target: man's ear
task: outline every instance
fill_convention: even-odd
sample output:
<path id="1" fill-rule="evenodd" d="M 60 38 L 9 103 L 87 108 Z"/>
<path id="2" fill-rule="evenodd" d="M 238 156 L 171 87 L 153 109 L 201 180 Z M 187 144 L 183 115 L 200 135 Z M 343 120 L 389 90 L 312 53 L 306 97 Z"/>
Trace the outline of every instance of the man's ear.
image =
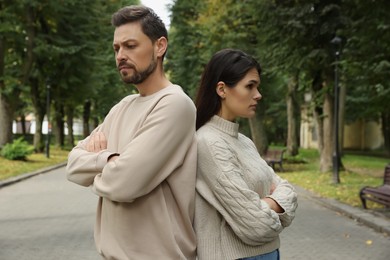
<path id="1" fill-rule="evenodd" d="M 155 46 L 156 56 L 158 57 L 162 57 L 165 53 L 167 49 L 168 45 L 168 42 L 166 38 L 164 37 L 160 37 L 156 42 Z"/>
<path id="2" fill-rule="evenodd" d="M 224 82 L 220 81 L 217 83 L 216 90 L 217 94 L 222 98 L 220 99 L 224 99 L 226 96 L 225 88 L 226 86 Z"/>

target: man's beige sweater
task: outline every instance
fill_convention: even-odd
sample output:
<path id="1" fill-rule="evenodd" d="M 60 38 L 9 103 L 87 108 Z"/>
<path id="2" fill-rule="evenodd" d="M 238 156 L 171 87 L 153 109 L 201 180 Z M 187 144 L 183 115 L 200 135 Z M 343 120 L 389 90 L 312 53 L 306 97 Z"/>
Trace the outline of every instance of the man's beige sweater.
<path id="1" fill-rule="evenodd" d="M 271 252 L 279 248 L 279 233 L 292 222 L 297 206 L 297 194 L 289 183 L 278 176 L 274 172 L 260 156 L 255 146 L 251 140 L 238 132 L 238 124 L 225 120 L 215 115 L 211 120 L 198 130 L 197 134 L 198 142 L 198 163 L 196 188 L 195 227 L 198 243 L 197 251 L 199 260 L 224 260 L 241 258 L 259 255 Z M 268 204 L 260 199 L 267 197 L 274 199 L 284 210 L 283 214 L 278 214 L 270 208 Z M 272 184 L 275 188 L 271 194 Z"/>
<path id="2" fill-rule="evenodd" d="M 98 251 L 106 259 L 195 259 L 196 241 L 193 227 L 197 149 L 195 134 L 195 108 L 192 101 L 177 84 L 165 88 L 150 96 L 143 97 L 137 94 L 128 96 L 112 108 L 102 124 L 95 131 L 102 131 L 107 137 L 108 148 L 98 153 L 87 152 L 84 147 L 85 140 L 80 142 L 69 154 L 67 170 L 69 180 L 84 186 L 91 186 L 93 192 L 99 196 L 95 233 L 95 240 Z M 108 156 L 114 153 L 121 154 L 117 160 L 107 163 Z"/>

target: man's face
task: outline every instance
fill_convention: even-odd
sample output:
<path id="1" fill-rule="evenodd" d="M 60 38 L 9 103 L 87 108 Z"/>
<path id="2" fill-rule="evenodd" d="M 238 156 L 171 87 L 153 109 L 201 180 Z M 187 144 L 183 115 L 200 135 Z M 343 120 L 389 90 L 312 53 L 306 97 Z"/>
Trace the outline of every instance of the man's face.
<path id="1" fill-rule="evenodd" d="M 113 47 L 115 52 L 116 64 L 122 79 L 125 83 L 134 84 L 141 84 L 148 76 L 154 72 L 157 66 L 157 60 L 154 53 L 155 48 L 152 42 L 142 31 L 140 23 L 134 22 L 122 25 L 116 28 L 114 34 Z"/>

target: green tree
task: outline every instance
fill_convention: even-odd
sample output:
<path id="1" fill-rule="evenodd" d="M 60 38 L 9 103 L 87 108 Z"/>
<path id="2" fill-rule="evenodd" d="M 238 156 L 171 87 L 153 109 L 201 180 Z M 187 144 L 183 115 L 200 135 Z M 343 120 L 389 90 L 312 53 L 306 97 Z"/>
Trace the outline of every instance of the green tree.
<path id="1" fill-rule="evenodd" d="M 31 21 L 34 19 L 34 13 L 23 3 L 5 0 L 0 2 L 0 146 L 12 142 L 12 122 L 14 118 L 15 112 L 20 105 L 20 95 L 25 88 L 32 69 L 34 61 L 32 50 L 35 35 Z M 28 23 L 27 27 L 22 26 Z"/>
<path id="2" fill-rule="evenodd" d="M 204 43 L 204 38 L 199 24 L 198 23 L 199 15 L 201 14 L 205 4 L 203 0 L 177 0 L 174 5 L 170 7 L 171 17 L 171 21 L 169 35 L 169 45 L 166 57 L 166 64 L 167 71 L 171 80 L 172 81 L 182 86 L 185 91 L 192 97 L 194 97 L 196 89 L 199 83 L 203 67 L 207 60 L 204 60 L 204 56 L 203 52 L 207 52 L 207 49 Z"/>
<path id="3" fill-rule="evenodd" d="M 345 9 L 352 22 L 351 28 L 342 32 L 348 39 L 342 53 L 344 57 L 343 62 L 343 72 L 347 80 L 344 83 L 347 87 L 348 94 L 347 99 L 347 121 L 351 122 L 360 119 L 381 121 L 386 150 L 390 153 L 390 85 L 387 78 L 390 74 L 390 19 L 387 11 L 388 7 L 388 2 L 383 0 L 374 2 L 370 1 L 352 0 L 350 1 L 345 1 Z"/>

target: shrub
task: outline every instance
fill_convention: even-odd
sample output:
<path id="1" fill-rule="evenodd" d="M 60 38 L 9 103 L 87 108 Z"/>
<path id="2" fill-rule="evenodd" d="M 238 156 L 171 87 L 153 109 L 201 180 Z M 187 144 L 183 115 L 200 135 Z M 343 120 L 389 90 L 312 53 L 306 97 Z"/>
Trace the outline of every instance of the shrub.
<path id="1" fill-rule="evenodd" d="M 287 155 L 284 157 L 285 161 L 291 164 L 295 164 L 308 163 L 307 159 L 306 159 L 299 154 L 295 156 L 289 156 Z"/>
<path id="2" fill-rule="evenodd" d="M 7 159 L 12 160 L 26 160 L 27 156 L 33 153 L 34 148 L 27 143 L 23 138 L 24 137 L 19 137 L 21 138 L 16 139 L 11 143 L 5 144 L 1 151 L 1 155 Z"/>

